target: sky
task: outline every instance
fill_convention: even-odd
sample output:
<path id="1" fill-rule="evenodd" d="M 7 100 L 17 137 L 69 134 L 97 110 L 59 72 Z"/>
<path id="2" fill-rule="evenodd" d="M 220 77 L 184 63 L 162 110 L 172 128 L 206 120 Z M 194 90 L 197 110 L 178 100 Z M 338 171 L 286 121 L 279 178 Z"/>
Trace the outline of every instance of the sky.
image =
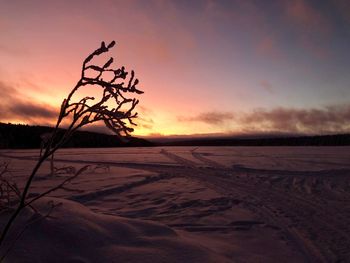
<path id="1" fill-rule="evenodd" d="M 134 134 L 139 136 L 215 134 L 291 133 L 314 134 L 345 133 L 350 131 L 350 0 L 235 0 L 225 1 L 203 0 L 143 0 L 115 1 L 111 0 L 89 1 L 0 0 L 0 108 L 0 122 L 53 125 L 62 101 L 80 78 L 82 62 L 93 51 L 100 46 L 101 41 L 109 42 L 115 40 L 118 44 L 108 53 L 115 58 L 115 65 L 134 71 L 140 82 L 138 87 L 144 91 L 137 109 L 139 116 Z"/>

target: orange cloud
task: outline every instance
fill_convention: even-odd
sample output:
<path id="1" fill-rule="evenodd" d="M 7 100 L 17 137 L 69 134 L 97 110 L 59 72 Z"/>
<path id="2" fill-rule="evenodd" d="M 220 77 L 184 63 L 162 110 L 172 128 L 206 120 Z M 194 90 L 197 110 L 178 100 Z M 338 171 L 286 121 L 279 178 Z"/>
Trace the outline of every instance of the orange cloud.
<path id="1" fill-rule="evenodd" d="M 39 103 L 35 101 L 23 94 L 19 93 L 17 89 L 2 82 L 0 82 L 0 89 L 2 93 L 2 99 L 0 102 L 0 118 L 4 121 L 8 121 L 15 120 L 28 123 L 28 122 L 37 123 L 43 122 L 48 123 L 52 122 L 57 115 L 57 110 L 51 106 L 43 103 Z"/>

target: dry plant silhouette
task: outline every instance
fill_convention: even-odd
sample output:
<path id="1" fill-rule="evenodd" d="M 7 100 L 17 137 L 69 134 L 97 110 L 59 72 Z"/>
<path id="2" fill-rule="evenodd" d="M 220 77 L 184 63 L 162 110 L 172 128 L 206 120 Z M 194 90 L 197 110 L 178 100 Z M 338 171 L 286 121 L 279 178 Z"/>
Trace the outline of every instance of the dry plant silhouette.
<path id="1" fill-rule="evenodd" d="M 133 130 L 130 126 L 135 124 L 133 120 L 137 117 L 137 112 L 134 112 L 135 108 L 139 101 L 134 98 L 127 98 L 128 93 L 142 94 L 143 92 L 136 87 L 139 82 L 135 77 L 134 71 L 131 71 L 130 78 L 124 67 L 116 68 L 112 68 L 113 58 L 110 58 L 104 65 L 100 66 L 92 64 L 92 60 L 104 53 L 106 53 L 115 45 L 115 41 L 107 45 L 103 41 L 99 48 L 86 57 L 83 63 L 80 79 L 62 103 L 56 124 L 52 133 L 47 137 L 42 145 L 39 158 L 25 184 L 22 192 L 17 188 L 18 187 L 3 176 L 7 171 L 7 165 L 4 164 L 0 173 L 1 208 L 12 209 L 12 213 L 2 231 L 0 239 L 0 248 L 2 248 L 6 237 L 11 227 L 22 210 L 28 207 L 35 209 L 31 204 L 35 201 L 58 189 L 64 188 L 64 186 L 83 172 L 87 170 L 88 166 L 84 166 L 77 171 L 73 169 L 73 174 L 54 187 L 34 197 L 29 198 L 28 195 L 33 180 L 42 164 L 52 156 L 63 145 L 67 142 L 75 131 L 82 127 L 102 120 L 108 128 L 118 135 L 123 136 L 129 136 Z M 97 101 L 94 97 L 86 96 L 79 100 L 75 101 L 73 99 L 78 91 L 84 92 L 85 86 L 94 86 L 100 88 L 102 95 Z M 62 130 L 61 126 L 68 124 L 66 129 Z M 108 80 L 103 79 L 107 76 L 113 76 Z M 51 174 L 52 172 L 52 161 L 51 163 Z"/>
<path id="2" fill-rule="evenodd" d="M 9 175 L 9 171 L 8 166 L 10 165 L 6 162 L 4 162 L 0 164 L 0 211 L 2 212 L 6 211 L 10 209 L 12 205 L 20 200 L 20 191 L 16 183 L 12 181 Z"/>

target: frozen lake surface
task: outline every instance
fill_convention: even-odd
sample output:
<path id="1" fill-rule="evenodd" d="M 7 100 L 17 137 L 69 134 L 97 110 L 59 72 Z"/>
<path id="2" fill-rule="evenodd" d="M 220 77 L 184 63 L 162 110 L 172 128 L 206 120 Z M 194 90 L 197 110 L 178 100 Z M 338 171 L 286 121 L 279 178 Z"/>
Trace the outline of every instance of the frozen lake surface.
<path id="1" fill-rule="evenodd" d="M 59 168 L 70 166 L 77 168 L 90 164 L 88 171 L 81 175 L 65 188 L 51 194 L 53 196 L 77 201 L 97 213 L 157 221 L 178 231 L 186 233 L 204 244 L 209 245 L 213 251 L 234 262 L 278 262 L 282 257 L 285 262 L 339 262 L 350 258 L 350 147 L 152 147 L 146 148 L 61 149 L 55 156 L 55 166 Z M 11 175 L 18 184 L 22 185 L 34 165 L 38 154 L 38 150 L 1 150 L 0 155 L 1 160 L 9 162 Z M 63 174 L 49 176 L 49 162 L 39 172 L 30 193 L 32 197 L 65 179 L 69 175 Z"/>

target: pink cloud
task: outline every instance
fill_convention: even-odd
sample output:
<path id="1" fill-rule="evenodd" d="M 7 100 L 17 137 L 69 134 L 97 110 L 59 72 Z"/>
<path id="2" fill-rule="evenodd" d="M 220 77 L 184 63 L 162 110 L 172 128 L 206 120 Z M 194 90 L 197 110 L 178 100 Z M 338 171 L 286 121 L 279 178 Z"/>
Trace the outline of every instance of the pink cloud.
<path id="1" fill-rule="evenodd" d="M 307 0 L 290 0 L 292 1 L 287 1 L 286 6 L 286 11 L 287 15 L 291 21 L 297 25 L 297 26 L 302 27 L 302 30 L 311 31 L 319 31 L 323 33 L 329 33 L 331 26 L 330 21 L 326 18 L 327 17 L 315 8 L 310 5 Z"/>
<path id="2" fill-rule="evenodd" d="M 314 56 L 320 59 L 326 59 L 330 54 L 330 50 L 327 44 L 330 42 L 333 25 L 327 15 L 320 10 L 310 4 L 310 1 L 306 0 L 286 0 L 284 6 L 287 20 L 293 25 L 296 30 L 298 36 L 299 45 L 305 50 Z"/>
<path id="3" fill-rule="evenodd" d="M 280 58 L 282 55 L 280 48 L 276 42 L 276 40 L 270 35 L 264 35 L 258 43 L 256 49 L 258 54 L 270 57 L 270 58 L 275 59 Z"/>
<path id="4" fill-rule="evenodd" d="M 348 0 L 333 0 L 332 3 L 334 4 L 337 11 L 340 16 L 348 23 L 350 23 L 350 1 Z"/>
<path id="5" fill-rule="evenodd" d="M 274 93 L 274 89 L 271 83 L 267 80 L 261 80 L 263 81 L 259 81 L 261 82 L 259 83 L 261 87 L 265 90 L 270 93 Z"/>

